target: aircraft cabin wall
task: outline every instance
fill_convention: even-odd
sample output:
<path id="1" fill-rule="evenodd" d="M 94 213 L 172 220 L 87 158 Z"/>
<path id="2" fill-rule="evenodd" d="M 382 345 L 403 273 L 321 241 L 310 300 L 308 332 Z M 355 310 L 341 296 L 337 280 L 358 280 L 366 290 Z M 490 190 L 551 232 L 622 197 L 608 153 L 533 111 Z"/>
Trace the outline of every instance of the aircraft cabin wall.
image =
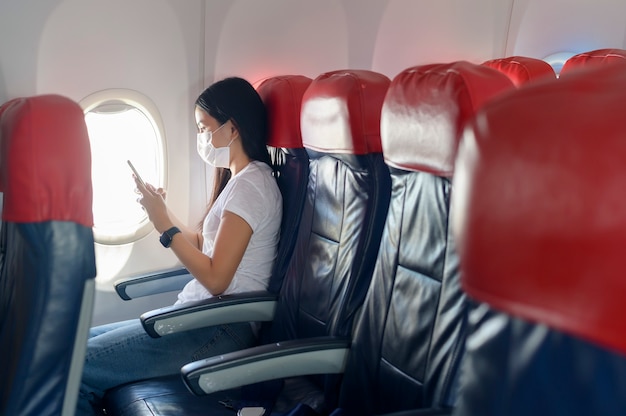
<path id="1" fill-rule="evenodd" d="M 284 0 L 109 0 L 105 2 L 78 0 L 0 0 L 0 103 L 19 96 L 53 93 L 65 95 L 85 105 L 96 93 L 122 91 L 140 96 L 154 112 L 163 135 L 160 149 L 163 163 L 155 177 L 167 190 L 167 202 L 179 218 L 194 225 L 200 220 L 207 200 L 211 174 L 196 154 L 193 103 L 198 94 L 212 82 L 230 75 L 243 76 L 253 83 L 271 75 L 300 74 L 313 78 L 324 72 L 343 68 L 376 70 L 392 78 L 403 69 L 420 64 L 466 60 L 477 63 L 490 59 L 514 55 L 546 58 L 558 53 L 572 54 L 602 48 L 626 48 L 626 3 L 622 0 Z M 176 258 L 159 244 L 155 230 L 119 244 L 97 243 L 98 288 L 94 324 L 136 317 L 143 311 L 174 302 L 173 294 L 127 302 L 120 301 L 112 289 L 114 280 L 176 265 Z M 110 166 L 110 171 L 130 178 L 130 171 L 124 166 Z M 94 163 L 106 163 L 101 154 L 95 153 Z"/>

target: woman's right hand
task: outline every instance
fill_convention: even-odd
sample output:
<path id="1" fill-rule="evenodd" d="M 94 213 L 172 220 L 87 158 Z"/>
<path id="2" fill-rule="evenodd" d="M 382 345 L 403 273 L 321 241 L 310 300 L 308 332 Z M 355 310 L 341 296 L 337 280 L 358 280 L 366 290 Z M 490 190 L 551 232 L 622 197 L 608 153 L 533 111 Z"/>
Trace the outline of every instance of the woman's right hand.
<path id="1" fill-rule="evenodd" d="M 169 217 L 168 211 L 165 202 L 166 191 L 162 188 L 155 188 L 153 185 L 146 183 L 145 187 L 136 177 L 134 177 L 137 188 L 141 195 L 137 200 L 144 208 L 150 220 L 153 224 L 158 232 L 161 233 L 173 226 L 173 222 Z"/>

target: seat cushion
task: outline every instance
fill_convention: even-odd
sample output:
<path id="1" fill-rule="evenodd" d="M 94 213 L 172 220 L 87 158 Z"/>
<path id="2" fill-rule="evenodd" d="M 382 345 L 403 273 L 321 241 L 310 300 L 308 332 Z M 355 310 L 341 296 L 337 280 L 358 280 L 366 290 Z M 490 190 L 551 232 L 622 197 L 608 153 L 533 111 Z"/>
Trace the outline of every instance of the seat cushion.
<path id="1" fill-rule="evenodd" d="M 224 415 L 233 416 L 234 410 L 226 405 L 239 399 L 238 391 L 227 391 L 205 396 L 196 396 L 187 390 L 179 375 L 153 379 L 129 384 L 113 389 L 107 393 L 106 400 L 107 415 L 115 415 L 122 416 L 135 415 L 165 416 Z"/>

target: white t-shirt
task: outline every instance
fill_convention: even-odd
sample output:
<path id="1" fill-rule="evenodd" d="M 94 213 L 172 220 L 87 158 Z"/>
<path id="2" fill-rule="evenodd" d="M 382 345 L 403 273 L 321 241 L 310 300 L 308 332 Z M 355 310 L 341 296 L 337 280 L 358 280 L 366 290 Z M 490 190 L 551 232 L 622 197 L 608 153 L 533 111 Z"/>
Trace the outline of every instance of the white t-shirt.
<path id="1" fill-rule="evenodd" d="M 282 197 L 270 167 L 263 162 L 253 161 L 231 178 L 205 218 L 203 225 L 203 253 L 212 258 L 214 242 L 224 210 L 242 217 L 250 226 L 253 232 L 243 257 L 230 284 L 223 294 L 236 293 L 267 289 L 268 283 L 276 256 L 282 213 Z M 205 299 L 213 296 L 198 280 L 192 279 L 179 294 L 177 304 Z"/>

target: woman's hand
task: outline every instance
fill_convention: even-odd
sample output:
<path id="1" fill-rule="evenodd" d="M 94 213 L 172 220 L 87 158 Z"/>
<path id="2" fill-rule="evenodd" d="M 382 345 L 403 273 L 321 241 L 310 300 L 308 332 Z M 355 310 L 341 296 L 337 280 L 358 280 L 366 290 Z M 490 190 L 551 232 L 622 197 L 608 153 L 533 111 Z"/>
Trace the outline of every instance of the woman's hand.
<path id="1" fill-rule="evenodd" d="M 133 175 L 138 192 L 141 196 L 137 200 L 144 208 L 150 220 L 154 225 L 157 231 L 161 233 L 173 226 L 173 222 L 169 217 L 167 208 L 164 200 L 166 193 L 161 187 L 157 189 L 147 182 L 145 186 L 139 182 L 137 178 Z"/>

